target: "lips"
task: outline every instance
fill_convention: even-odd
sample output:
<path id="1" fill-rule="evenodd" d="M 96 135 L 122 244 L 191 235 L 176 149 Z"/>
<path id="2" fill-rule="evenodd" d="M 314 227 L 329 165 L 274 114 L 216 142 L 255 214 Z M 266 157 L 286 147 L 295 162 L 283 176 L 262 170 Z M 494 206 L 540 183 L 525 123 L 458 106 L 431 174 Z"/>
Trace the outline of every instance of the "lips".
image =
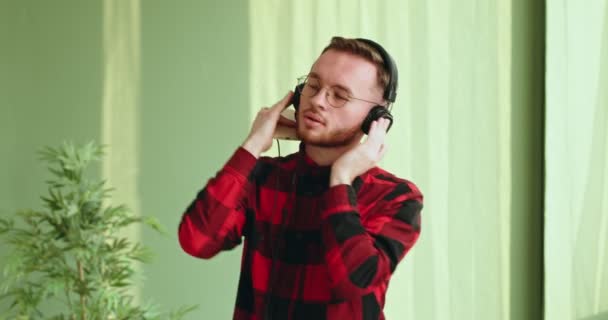
<path id="1" fill-rule="evenodd" d="M 307 112 L 304 114 L 304 118 L 312 122 L 321 124 L 325 124 L 325 120 L 319 115 L 313 112 Z"/>

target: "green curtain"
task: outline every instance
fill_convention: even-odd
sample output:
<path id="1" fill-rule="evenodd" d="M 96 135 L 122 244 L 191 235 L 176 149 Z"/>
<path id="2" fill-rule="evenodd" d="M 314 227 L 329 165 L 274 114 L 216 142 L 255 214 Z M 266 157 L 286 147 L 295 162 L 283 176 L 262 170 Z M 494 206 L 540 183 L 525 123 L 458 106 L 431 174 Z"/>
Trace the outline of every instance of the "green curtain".
<path id="1" fill-rule="evenodd" d="M 546 140 L 545 253 L 545 320 L 574 319 L 608 319 L 608 0 L 590 1 L 547 1 L 547 79 Z"/>
<path id="2" fill-rule="evenodd" d="M 398 268 L 389 288 L 385 309 L 388 319 L 509 319 L 512 307 L 510 294 L 511 280 L 510 268 L 512 259 L 510 251 L 511 225 L 510 208 L 511 194 L 511 1 L 400 1 L 277 1 L 250 1 L 251 73 L 251 117 L 262 107 L 274 103 L 296 84 L 296 77 L 307 73 L 315 59 L 333 35 L 372 38 L 383 44 L 394 57 L 400 72 L 398 97 L 393 109 L 395 123 L 388 137 L 388 151 L 381 166 L 418 184 L 426 197 L 422 218 L 422 235 L 419 242 Z M 298 143 L 281 143 L 282 155 L 294 151 Z M 277 155 L 276 148 L 269 151 L 269 155 Z"/>
<path id="3" fill-rule="evenodd" d="M 102 20 L 103 80 L 101 106 L 101 143 L 108 146 L 105 150 L 105 157 L 102 164 L 101 173 L 108 186 L 119 186 L 120 190 L 112 194 L 112 203 L 119 203 L 127 205 L 135 214 L 141 214 L 141 198 L 138 187 L 141 147 L 140 129 L 141 125 L 141 51 L 141 33 L 140 29 L 141 21 L 141 10 L 139 0 L 124 1 L 116 0 L 104 0 L 102 6 Z M 141 231 L 139 226 L 132 226 L 123 232 L 135 241 L 141 241 Z M 136 298 L 136 303 L 140 303 L 140 291 L 138 287 L 131 291 Z M 138 271 L 142 270 L 138 264 Z"/>

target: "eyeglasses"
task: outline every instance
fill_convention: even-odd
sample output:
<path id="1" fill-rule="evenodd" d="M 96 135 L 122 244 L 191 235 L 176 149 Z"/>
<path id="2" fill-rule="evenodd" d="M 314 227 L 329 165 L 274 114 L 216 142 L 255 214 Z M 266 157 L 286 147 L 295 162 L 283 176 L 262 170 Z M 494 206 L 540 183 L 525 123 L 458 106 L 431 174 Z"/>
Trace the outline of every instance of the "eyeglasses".
<path id="1" fill-rule="evenodd" d="M 376 102 L 359 98 L 353 97 L 349 95 L 347 91 L 338 87 L 332 87 L 326 91 L 326 98 L 328 102 L 332 107 L 337 108 L 341 108 L 347 103 L 352 100 L 358 100 L 374 104 L 381 105 L 381 103 Z M 313 97 L 319 93 L 322 88 L 318 79 L 310 78 L 306 75 L 298 78 L 298 90 L 300 95 L 308 97 Z"/>

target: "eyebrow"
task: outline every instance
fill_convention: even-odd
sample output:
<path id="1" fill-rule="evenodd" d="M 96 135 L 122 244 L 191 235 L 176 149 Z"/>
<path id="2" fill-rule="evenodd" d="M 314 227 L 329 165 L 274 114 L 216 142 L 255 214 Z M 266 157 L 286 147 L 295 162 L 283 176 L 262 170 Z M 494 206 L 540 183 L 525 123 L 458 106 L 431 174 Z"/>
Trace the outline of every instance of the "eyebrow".
<path id="1" fill-rule="evenodd" d="M 352 96 L 352 90 L 351 90 L 347 87 L 343 85 L 338 84 L 331 87 L 336 87 L 342 90 L 346 91 L 346 93 L 350 96 Z M 322 80 L 320 76 L 316 73 L 314 72 L 310 72 L 308 75 L 308 77 L 316 78 L 318 80 Z"/>

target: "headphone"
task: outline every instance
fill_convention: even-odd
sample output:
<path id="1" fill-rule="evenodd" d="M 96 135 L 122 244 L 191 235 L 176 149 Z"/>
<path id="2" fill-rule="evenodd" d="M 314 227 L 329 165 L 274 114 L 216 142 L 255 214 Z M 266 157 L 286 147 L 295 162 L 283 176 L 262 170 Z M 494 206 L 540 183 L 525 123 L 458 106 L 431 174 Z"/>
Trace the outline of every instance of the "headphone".
<path id="1" fill-rule="evenodd" d="M 364 43 L 370 46 L 378 52 L 383 59 L 383 63 L 389 75 L 389 80 L 383 94 L 383 98 L 390 103 L 394 102 L 396 98 L 396 94 L 398 83 L 398 71 L 395 62 L 385 49 L 379 44 L 371 40 L 362 38 L 357 38 L 356 40 Z M 393 121 L 393 117 L 388 108 L 380 105 L 375 105 L 369 112 L 362 124 L 361 129 L 365 134 L 368 134 L 372 122 L 381 118 L 386 118 L 390 121 L 387 131 L 388 131 L 392 125 Z M 305 83 L 296 86 L 292 100 L 296 112 L 298 111 L 300 99 L 300 93 Z"/>

